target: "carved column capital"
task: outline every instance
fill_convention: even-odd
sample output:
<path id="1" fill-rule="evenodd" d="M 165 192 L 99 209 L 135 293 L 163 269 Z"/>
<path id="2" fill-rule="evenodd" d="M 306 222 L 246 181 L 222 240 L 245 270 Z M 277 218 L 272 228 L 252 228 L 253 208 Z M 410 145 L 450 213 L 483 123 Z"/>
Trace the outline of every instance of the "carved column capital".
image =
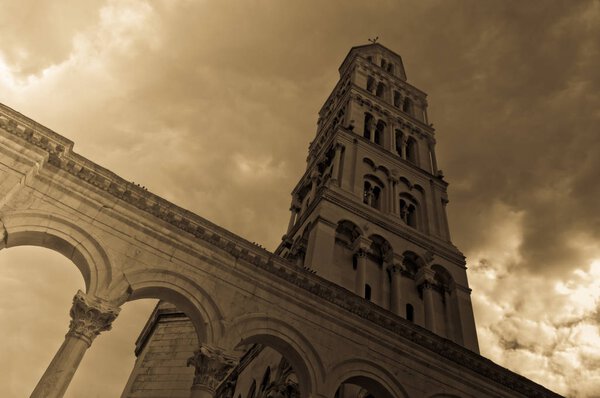
<path id="1" fill-rule="evenodd" d="M 428 289 L 432 288 L 435 284 L 435 271 L 427 267 L 423 267 L 417 272 L 416 277 L 416 285 L 424 289 Z"/>
<path id="2" fill-rule="evenodd" d="M 195 351 L 193 356 L 188 359 L 187 366 L 195 366 L 195 374 L 193 382 L 194 388 L 198 388 L 207 390 L 214 394 L 214 392 L 218 386 L 225 378 L 231 369 L 237 365 L 237 361 L 235 357 L 224 353 L 223 349 L 205 344 L 202 344 L 199 349 Z"/>
<path id="3" fill-rule="evenodd" d="M 71 320 L 67 336 L 71 336 L 79 338 L 86 342 L 89 347 L 92 342 L 100 333 L 111 329 L 113 323 L 121 309 L 116 307 L 101 299 L 88 296 L 79 289 L 73 299 L 73 304 L 70 312 Z"/>
<path id="4" fill-rule="evenodd" d="M 370 249 L 371 245 L 371 241 L 368 239 L 361 236 L 359 236 L 354 242 L 354 252 L 355 252 L 357 256 L 362 257 L 366 256 Z"/>
<path id="5" fill-rule="evenodd" d="M 403 271 L 404 267 L 401 263 L 394 263 L 390 265 L 389 264 L 388 268 L 391 274 L 394 275 L 399 274 Z"/>

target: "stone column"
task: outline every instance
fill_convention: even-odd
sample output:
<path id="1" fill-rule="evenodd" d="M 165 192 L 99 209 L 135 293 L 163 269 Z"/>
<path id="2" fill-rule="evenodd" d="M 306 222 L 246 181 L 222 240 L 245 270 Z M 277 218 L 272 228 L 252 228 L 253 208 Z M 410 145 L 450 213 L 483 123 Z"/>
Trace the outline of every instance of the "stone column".
<path id="1" fill-rule="evenodd" d="M 404 134 L 403 133 L 401 144 L 401 158 L 403 159 L 407 159 L 406 153 L 407 139 L 406 135 Z"/>
<path id="2" fill-rule="evenodd" d="M 428 144 L 431 159 L 432 165 L 432 173 L 433 175 L 437 175 L 438 169 L 437 161 L 435 153 L 435 141 L 431 140 Z"/>
<path id="3" fill-rule="evenodd" d="M 335 155 L 334 155 L 332 171 L 331 182 L 337 184 L 339 179 L 340 167 L 342 151 L 343 146 L 339 143 L 336 143 L 335 146 Z"/>
<path id="4" fill-rule="evenodd" d="M 393 213 L 394 201 L 394 182 L 392 177 L 388 177 L 387 181 L 388 183 L 387 190 L 387 194 L 386 203 L 387 201 L 386 211 L 389 213 Z"/>
<path id="5" fill-rule="evenodd" d="M 427 267 L 425 267 L 420 269 L 416 276 L 417 285 L 422 291 L 424 305 L 425 327 L 436 334 L 437 332 L 434 303 L 433 290 L 435 283 L 435 272 Z"/>
<path id="6" fill-rule="evenodd" d="M 358 238 L 359 240 L 356 245 L 355 255 L 357 256 L 357 270 L 355 282 L 355 293 L 363 298 L 365 295 L 366 269 L 366 258 L 368 251 L 370 247 L 370 240 L 362 238 Z"/>
<path id="7" fill-rule="evenodd" d="M 79 290 L 73 299 L 73 303 L 70 313 L 72 319 L 70 323 L 68 332 L 63 343 L 32 393 L 31 398 L 59 398 L 63 396 L 86 351 L 90 347 L 93 340 L 103 331 L 110 330 L 112 323 L 121 309 L 113 306 L 105 301 L 94 297 L 90 297 Z"/>
<path id="8" fill-rule="evenodd" d="M 191 391 L 190 398 L 213 398 L 215 394 L 216 389 L 225 378 L 230 371 L 237 365 L 237 361 L 235 357 L 224 353 L 222 349 L 205 344 L 202 344 L 198 350 L 194 352 L 194 356 L 188 359 L 187 366 L 195 366 L 195 374 Z"/>
<path id="9" fill-rule="evenodd" d="M 402 301 L 401 292 L 401 272 L 403 268 L 402 261 L 397 261 L 398 257 L 402 258 L 402 256 L 395 255 L 394 262 L 389 268 L 391 275 L 391 281 L 390 304 L 390 311 L 396 314 L 404 317 L 405 315 L 401 307 L 401 299 Z"/>
<path id="10" fill-rule="evenodd" d="M 317 183 L 319 175 L 318 175 L 317 171 L 313 171 L 310 178 L 311 178 L 311 182 L 310 199 L 311 203 L 315 201 L 317 189 Z"/>

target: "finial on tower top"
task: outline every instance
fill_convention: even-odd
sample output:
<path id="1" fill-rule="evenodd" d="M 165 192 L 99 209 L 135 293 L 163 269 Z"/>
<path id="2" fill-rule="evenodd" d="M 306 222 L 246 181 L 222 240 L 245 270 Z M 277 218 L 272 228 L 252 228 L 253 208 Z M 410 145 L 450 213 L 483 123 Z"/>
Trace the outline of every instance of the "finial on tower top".
<path id="1" fill-rule="evenodd" d="M 369 38 L 368 41 L 374 44 L 376 43 L 379 38 L 377 35 L 374 39 Z"/>

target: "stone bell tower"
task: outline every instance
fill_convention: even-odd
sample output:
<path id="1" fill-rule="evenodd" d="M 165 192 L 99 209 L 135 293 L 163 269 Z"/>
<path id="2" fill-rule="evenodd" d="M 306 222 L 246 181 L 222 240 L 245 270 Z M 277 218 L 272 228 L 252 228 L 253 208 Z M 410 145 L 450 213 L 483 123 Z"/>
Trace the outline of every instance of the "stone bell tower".
<path id="1" fill-rule="evenodd" d="M 472 350 L 479 352 L 464 257 L 451 242 L 446 214 L 447 185 L 436 163 L 434 130 L 428 121 L 426 93 L 408 83 L 401 57 L 378 43 L 352 47 L 339 69 L 340 79 L 320 111 L 316 136 L 309 146 L 306 171 L 292 192 L 291 216 L 287 232 L 276 252 L 323 277 L 411 321 Z"/>

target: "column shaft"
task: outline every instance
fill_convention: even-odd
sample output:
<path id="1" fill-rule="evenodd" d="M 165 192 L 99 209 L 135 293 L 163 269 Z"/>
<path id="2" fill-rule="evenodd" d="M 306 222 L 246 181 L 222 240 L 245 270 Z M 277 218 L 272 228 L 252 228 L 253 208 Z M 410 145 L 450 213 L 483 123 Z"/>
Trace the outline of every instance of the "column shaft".
<path id="1" fill-rule="evenodd" d="M 437 333 L 435 321 L 434 306 L 433 290 L 433 286 L 428 284 L 423 285 L 423 294 L 425 317 L 425 327 L 431 331 Z"/>
<path id="2" fill-rule="evenodd" d="M 86 351 L 90 347 L 93 340 L 103 331 L 110 330 L 112 323 L 118 314 L 120 309 L 111 305 L 106 301 L 93 297 L 89 297 L 79 290 L 73 299 L 73 303 L 70 313 L 72 319 L 69 326 L 69 330 L 63 343 L 29 398 L 61 398 L 66 391 Z"/>
<path id="3" fill-rule="evenodd" d="M 359 296 L 364 297 L 365 295 L 366 268 L 366 252 L 361 250 L 357 254 L 357 269 L 356 280 L 355 291 Z"/>
<path id="4" fill-rule="evenodd" d="M 332 173 L 331 180 L 332 182 L 337 183 L 339 179 L 340 167 L 342 150 L 342 146 L 340 144 L 336 144 L 335 149 L 335 153 L 333 161 Z"/>
<path id="5" fill-rule="evenodd" d="M 63 343 L 32 393 L 31 398 L 56 398 L 63 397 L 88 347 L 88 343 L 77 337 L 67 335 Z"/>
<path id="6" fill-rule="evenodd" d="M 400 271 L 392 267 L 391 272 L 391 302 L 391 306 L 390 310 L 394 313 L 398 315 L 403 316 L 401 308 L 401 295 L 400 286 L 401 276 Z"/>
<path id="7" fill-rule="evenodd" d="M 288 235 L 289 233 L 295 224 L 297 215 L 298 214 L 298 210 L 296 207 L 292 206 L 290 209 L 291 213 L 287 231 Z"/>

